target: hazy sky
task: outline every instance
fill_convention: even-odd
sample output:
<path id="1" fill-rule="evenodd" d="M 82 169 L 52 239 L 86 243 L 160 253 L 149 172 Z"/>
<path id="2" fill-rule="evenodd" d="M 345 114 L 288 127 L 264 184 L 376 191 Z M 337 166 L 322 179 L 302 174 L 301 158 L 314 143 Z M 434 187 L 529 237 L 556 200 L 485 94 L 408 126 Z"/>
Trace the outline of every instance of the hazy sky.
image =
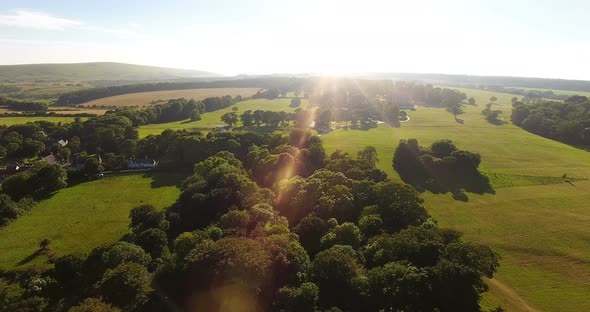
<path id="1" fill-rule="evenodd" d="M 51 1 L 1 0 L 0 5 L 0 64 L 108 61 L 206 70 L 229 75 L 244 73 L 273 73 L 418 72 L 525 76 L 579 79 L 590 79 L 590 0 L 538 0 L 486 1 L 392 0 L 324 1 L 320 0 L 274 1 L 259 0 L 251 1 L 223 0 L 197 1 L 128 1 L 118 0 L 82 1 Z"/>

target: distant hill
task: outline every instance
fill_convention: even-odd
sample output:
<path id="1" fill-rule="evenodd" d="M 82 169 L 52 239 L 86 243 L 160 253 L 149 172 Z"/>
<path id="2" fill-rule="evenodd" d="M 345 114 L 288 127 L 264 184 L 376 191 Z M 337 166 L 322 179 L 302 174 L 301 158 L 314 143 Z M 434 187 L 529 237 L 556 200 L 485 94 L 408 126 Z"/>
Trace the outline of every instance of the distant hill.
<path id="1" fill-rule="evenodd" d="M 590 81 L 543 78 L 517 77 L 503 76 L 485 76 L 463 75 L 439 74 L 401 73 L 369 73 L 357 75 L 358 76 L 371 79 L 411 80 L 434 84 L 456 86 L 470 88 L 485 88 L 496 89 L 493 87 L 519 87 L 541 89 L 547 89 L 577 91 L 590 92 Z"/>
<path id="2" fill-rule="evenodd" d="M 190 78 L 218 77 L 222 75 L 203 71 L 179 69 L 109 62 L 96 62 L 91 63 L 51 64 L 2 65 L 0 65 L 0 83 L 9 82 L 47 82 L 70 81 L 84 82 L 99 81 L 155 81 Z"/>

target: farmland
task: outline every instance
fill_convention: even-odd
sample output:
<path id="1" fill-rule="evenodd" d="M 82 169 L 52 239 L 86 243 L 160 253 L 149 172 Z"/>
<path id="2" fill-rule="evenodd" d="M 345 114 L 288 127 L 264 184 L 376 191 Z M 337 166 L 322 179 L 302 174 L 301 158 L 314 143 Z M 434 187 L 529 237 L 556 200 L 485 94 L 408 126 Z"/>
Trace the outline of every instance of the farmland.
<path id="1" fill-rule="evenodd" d="M 280 98 L 271 100 L 265 99 L 258 99 L 243 101 L 238 103 L 231 107 L 208 113 L 204 113 L 201 120 L 192 122 L 188 120 L 159 124 L 152 124 L 140 127 L 138 131 L 141 138 L 151 134 L 158 134 L 167 129 L 182 130 L 180 129 L 195 130 L 206 130 L 224 124 L 219 118 L 226 113 L 231 112 L 233 107 L 238 107 L 238 114 L 245 111 L 250 110 L 286 111 L 290 112 L 294 110 L 294 108 L 289 107 L 291 100 L 290 98 Z M 302 100 L 300 107 L 305 108 L 307 105 L 307 100 Z"/>
<path id="2" fill-rule="evenodd" d="M 402 124 L 401 128 L 392 128 L 385 125 L 366 131 L 338 129 L 322 137 L 328 154 L 338 149 L 354 154 L 364 146 L 371 145 L 376 147 L 380 161 L 377 166 L 395 179 L 399 179 L 392 167 L 392 156 L 399 139 L 417 138 L 422 145 L 428 145 L 436 140 L 446 138 L 453 140 L 460 148 L 482 154 L 482 168 L 491 178 L 491 182 L 497 191 L 497 195 L 481 195 L 469 194 L 470 201 L 466 203 L 453 200 L 450 195 L 424 194 L 426 207 L 441 225 L 455 228 L 465 233 L 466 239 L 491 245 L 502 257 L 501 266 L 489 294 L 485 295 L 484 303 L 490 306 L 501 304 L 510 311 L 527 311 L 526 303 L 533 308 L 552 311 L 578 311 L 587 309 L 590 305 L 586 296 L 590 291 L 590 268 L 590 233 L 585 225 L 590 218 L 587 196 L 590 186 L 590 181 L 577 181 L 575 187 L 565 183 L 545 185 L 543 181 L 561 181 L 562 174 L 583 179 L 590 177 L 590 154 L 582 150 L 531 134 L 509 123 L 497 126 L 487 122 L 481 111 L 492 95 L 499 99 L 493 108 L 502 110 L 501 118 L 509 122 L 512 95 L 478 90 L 460 89 L 477 100 L 478 106 L 467 106 L 465 114 L 459 116 L 463 123 L 456 122 L 451 114 L 442 109 L 422 108 L 408 112 L 412 121 Z M 507 295 L 507 291 L 523 300 L 522 302 Z M 572 300 L 562 300 L 565 296 Z"/>
<path id="3" fill-rule="evenodd" d="M 75 119 L 75 117 L 64 117 L 42 116 L 29 116 L 25 117 L 0 117 L 0 125 L 5 125 L 9 126 L 17 124 L 21 124 L 29 122 L 40 121 L 48 121 L 56 123 L 60 122 L 65 123 L 73 122 Z M 81 117 L 81 120 L 84 120 L 88 118 Z"/>
<path id="4" fill-rule="evenodd" d="M 60 191 L 50 198 L 40 202 L 29 212 L 7 226 L 0 229 L 0 248 L 3 252 L 0 258 L 0 269 L 17 269 L 33 265 L 49 268 L 48 257 L 36 253 L 40 241 L 46 238 L 51 241 L 51 249 L 58 256 L 74 253 L 87 253 L 100 244 L 118 240 L 126 232 L 129 221 L 128 217 L 130 209 L 144 203 L 163 208 L 173 203 L 181 192 L 176 186 L 181 176 L 171 173 L 147 175 L 140 173 L 114 176 L 73 186 Z"/>
<path id="5" fill-rule="evenodd" d="M 254 88 L 210 88 L 206 89 L 198 89 L 176 90 L 145 92 L 127 94 L 108 97 L 95 100 L 84 103 L 83 106 L 92 107 L 99 107 L 103 106 L 107 107 L 140 106 L 140 107 L 149 105 L 152 101 L 173 99 L 174 98 L 182 98 L 200 100 L 210 97 L 218 97 L 226 95 L 248 97 L 253 95 L 260 89 Z"/>

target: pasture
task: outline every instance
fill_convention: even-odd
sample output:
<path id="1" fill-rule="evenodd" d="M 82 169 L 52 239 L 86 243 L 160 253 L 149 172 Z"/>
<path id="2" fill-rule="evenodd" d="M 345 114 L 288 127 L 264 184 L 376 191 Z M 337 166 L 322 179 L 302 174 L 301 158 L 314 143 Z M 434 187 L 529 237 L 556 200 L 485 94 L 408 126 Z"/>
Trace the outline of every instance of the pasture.
<path id="1" fill-rule="evenodd" d="M 152 134 L 156 135 L 167 129 L 180 130 L 184 129 L 191 130 L 201 130 L 206 131 L 217 126 L 221 126 L 225 124 L 220 119 L 225 113 L 232 112 L 233 107 L 238 107 L 237 115 L 249 110 L 285 111 L 290 112 L 296 109 L 289 107 L 291 100 L 290 98 L 278 98 L 273 100 L 263 99 L 256 99 L 243 101 L 238 103 L 233 106 L 229 107 L 219 110 L 202 114 L 202 119 L 198 121 L 193 121 L 187 120 L 158 124 L 153 124 L 142 126 L 138 129 L 139 137 L 141 138 Z M 305 108 L 307 105 L 307 100 L 303 99 L 300 107 Z"/>
<path id="2" fill-rule="evenodd" d="M 150 105 L 152 101 L 173 99 L 178 98 L 182 98 L 200 100 L 211 97 L 219 97 L 227 95 L 236 96 L 249 97 L 255 94 L 260 88 L 205 88 L 203 89 L 169 90 L 163 91 L 143 92 L 120 95 L 103 98 L 91 101 L 81 104 L 82 106 L 93 107 L 114 107 L 137 106 L 141 107 Z"/>
<path id="3" fill-rule="evenodd" d="M 0 228 L 0 249 L 2 253 L 0 260 L 0 270 L 19 269 L 33 265 L 46 268 L 50 266 L 47 256 L 38 253 L 39 242 L 47 237 L 51 242 L 50 248 L 58 257 L 72 253 L 87 253 L 97 246 L 117 240 L 128 231 L 129 220 L 128 216 L 131 209 L 141 204 L 151 204 L 159 208 L 167 207 L 178 198 L 180 191 L 176 186 L 183 177 L 173 173 L 135 173 L 105 177 L 100 180 L 82 183 L 59 191 L 53 196 L 40 202 L 27 213 L 5 227 Z"/>
<path id="4" fill-rule="evenodd" d="M 501 266 L 491 286 L 491 292 L 484 296 L 484 305 L 491 307 L 500 303 L 510 311 L 529 311 L 528 307 L 542 311 L 580 311 L 590 309 L 590 302 L 587 295 L 590 291 L 590 233 L 587 226 L 590 216 L 590 206 L 588 199 L 590 181 L 576 181 L 574 186 L 561 182 L 562 175 L 584 179 L 590 177 L 590 153 L 564 144 L 537 136 L 510 124 L 511 99 L 514 95 L 479 90 L 459 89 L 476 99 L 478 106 L 466 106 L 466 113 L 459 116 L 463 123 L 456 122 L 450 113 L 438 108 L 419 108 L 415 111 L 407 111 L 412 120 L 395 129 L 385 124 L 369 131 L 337 129 L 321 137 L 328 154 L 339 149 L 354 155 L 365 146 L 372 145 L 377 148 L 379 160 L 378 167 L 386 172 L 394 179 L 399 179 L 392 167 L 393 153 L 400 139 L 417 138 L 422 146 L 426 146 L 436 140 L 447 138 L 453 140 L 459 148 L 482 154 L 481 169 L 486 172 L 497 192 L 496 196 L 469 194 L 470 200 L 466 203 L 453 200 L 449 194 L 443 195 L 424 194 L 426 207 L 441 225 L 452 227 L 465 233 L 466 240 L 490 244 L 502 257 Z M 481 111 L 493 95 L 499 99 L 493 107 L 504 112 L 500 115 L 507 123 L 499 126 L 488 123 Z"/>

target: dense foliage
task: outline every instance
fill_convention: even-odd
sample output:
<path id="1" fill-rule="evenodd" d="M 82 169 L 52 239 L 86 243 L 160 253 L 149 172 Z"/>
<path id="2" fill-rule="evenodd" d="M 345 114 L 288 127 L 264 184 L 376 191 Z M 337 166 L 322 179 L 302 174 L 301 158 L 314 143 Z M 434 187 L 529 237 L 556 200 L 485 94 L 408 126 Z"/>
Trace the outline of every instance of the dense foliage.
<path id="1" fill-rule="evenodd" d="M 47 111 L 48 107 L 46 103 L 41 102 L 29 101 L 22 101 L 10 99 L 8 98 L 0 97 L 0 106 L 7 106 L 9 109 L 17 111 Z"/>
<path id="2" fill-rule="evenodd" d="M 488 178 L 477 169 L 482 159 L 480 155 L 464 150 L 460 150 L 449 140 L 441 140 L 433 142 L 429 148 L 420 147 L 416 138 L 415 139 L 401 140 L 394 154 L 393 166 L 403 181 L 422 191 L 428 190 L 434 193 L 441 193 L 452 192 L 455 199 L 467 200 L 467 196 L 464 191 L 479 193 L 494 193 Z"/>
<path id="3" fill-rule="evenodd" d="M 181 141 L 188 141 L 189 155 L 184 161 L 194 164 L 193 174 L 182 183 L 182 193 L 175 204 L 163 211 L 143 204 L 130 212 L 130 232 L 119 242 L 97 247 L 88 255 L 67 255 L 56 259 L 52 271 L 3 276 L 0 293 L 17 284 L 24 288 L 20 295 L 9 297 L 2 304 L 9 309 L 16 310 L 25 305 L 41 310 L 104 311 L 112 308 L 127 311 L 166 311 L 170 310 L 227 311 L 246 306 L 252 311 L 320 311 L 324 310 L 367 311 L 403 310 L 480 311 L 479 300 L 486 287 L 481 278 L 492 277 L 498 265 L 498 256 L 486 246 L 461 242 L 460 233 L 438 227 L 429 217 L 416 190 L 410 185 L 389 181 L 384 173 L 374 167 L 378 160 L 374 147 L 366 147 L 354 158 L 339 151 L 327 157 L 319 138 L 304 130 L 296 130 L 290 133 L 262 136 L 251 133 L 210 134 L 206 137 L 190 133 L 170 131 L 141 140 L 138 149 L 149 141 L 154 153 L 161 153 L 162 157 L 178 157 Z"/>
<path id="4" fill-rule="evenodd" d="M 585 96 L 572 96 L 563 102 L 549 101 L 541 101 L 526 104 L 522 102 L 517 102 L 513 103 L 513 109 L 511 119 L 514 124 L 530 132 L 552 139 L 570 144 L 579 145 L 590 145 L 590 101 Z"/>

